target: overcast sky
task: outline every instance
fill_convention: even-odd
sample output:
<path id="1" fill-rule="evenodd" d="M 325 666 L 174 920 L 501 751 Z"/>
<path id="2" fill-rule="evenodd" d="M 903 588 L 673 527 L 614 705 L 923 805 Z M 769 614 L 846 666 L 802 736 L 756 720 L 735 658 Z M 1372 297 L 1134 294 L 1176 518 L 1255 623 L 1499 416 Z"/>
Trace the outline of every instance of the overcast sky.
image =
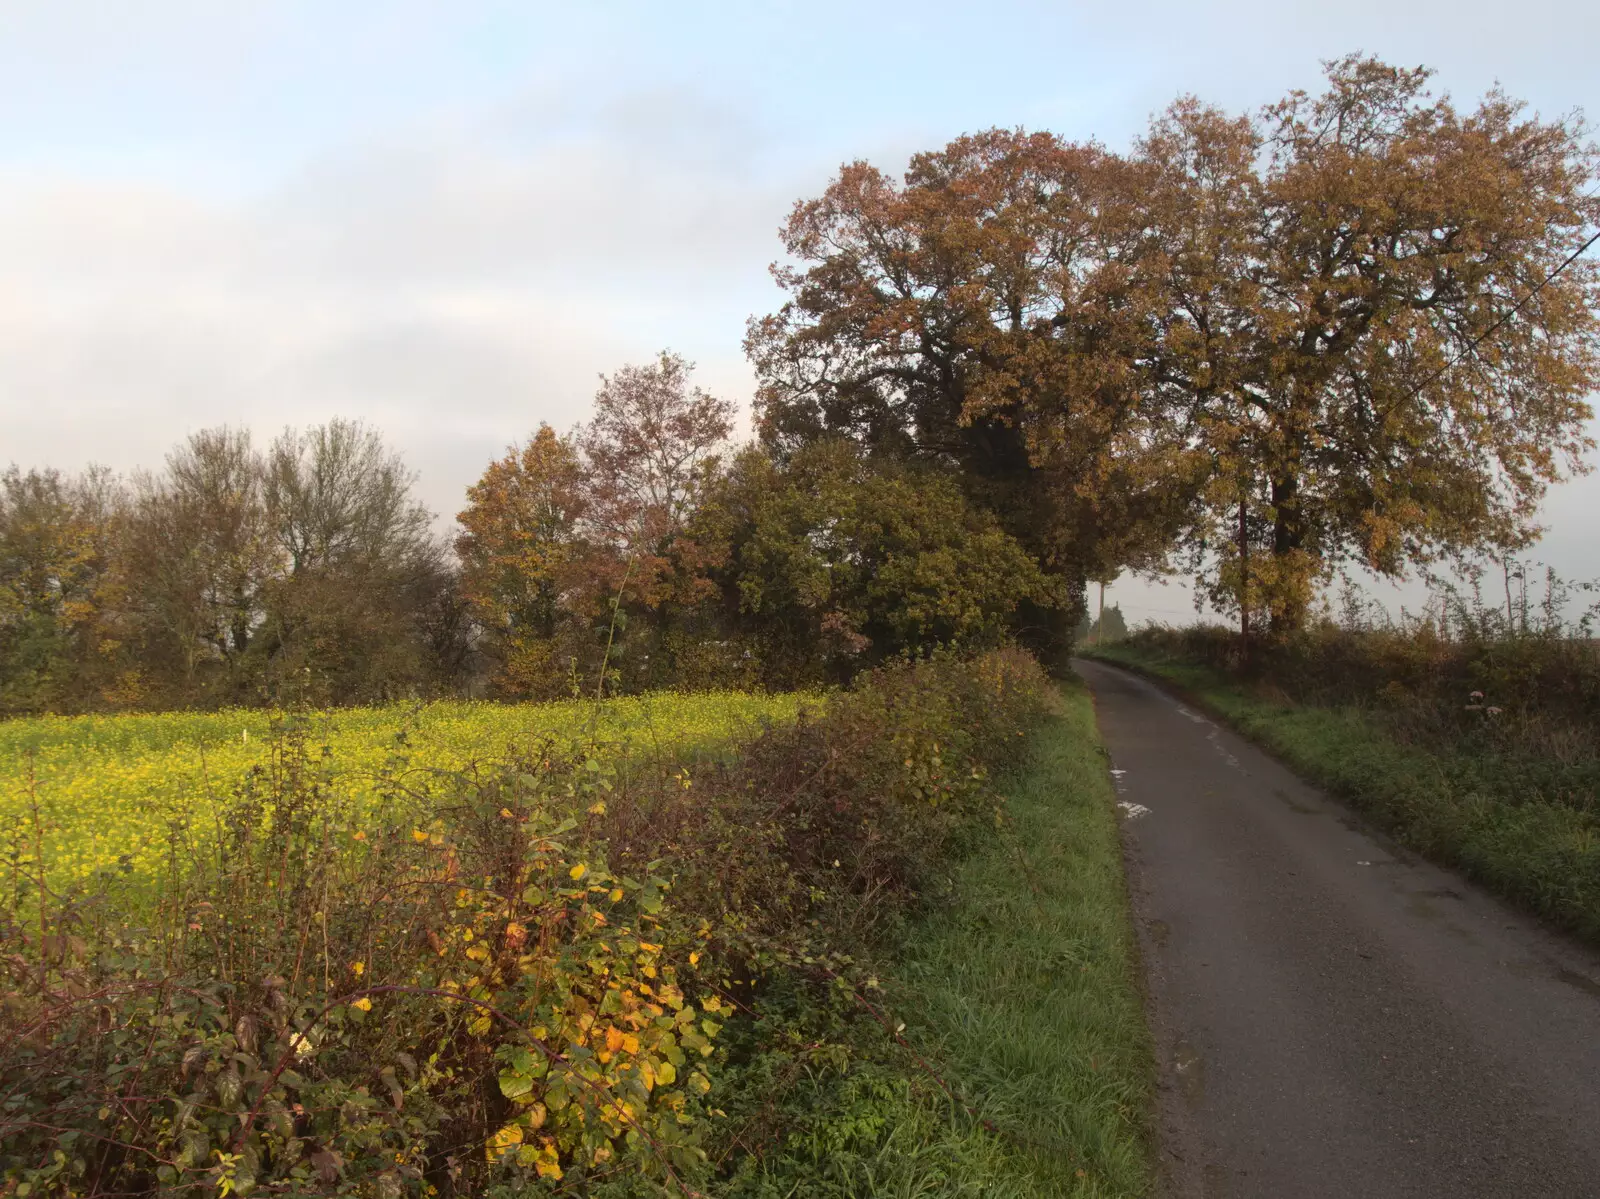
<path id="1" fill-rule="evenodd" d="M 261 435 L 343 414 L 376 423 L 420 474 L 423 499 L 448 517 L 488 460 L 546 420 L 561 429 L 584 417 L 599 374 L 668 346 L 697 361 L 702 385 L 745 403 L 754 383 L 739 348 L 745 319 L 777 302 L 765 268 L 778 252 L 776 229 L 793 200 L 818 193 L 841 162 L 861 157 L 897 169 L 910 153 L 980 127 L 1025 125 L 1123 148 L 1179 92 L 1244 110 L 1318 82 L 1321 60 L 1358 49 L 1438 69 L 1437 88 L 1469 102 L 1496 82 L 1546 116 L 1600 107 L 1600 6 L 1588 0 L 1211 3 L 738 3 L 328 2 L 0 0 L 0 464 L 155 466 L 172 442 L 213 423 L 247 424 Z M 1600 482 L 1592 476 L 1552 495 L 1541 556 L 1572 575 L 1600 576 Z M 1191 609 L 1183 591 L 1116 585 L 1129 614 L 1179 619 Z"/>

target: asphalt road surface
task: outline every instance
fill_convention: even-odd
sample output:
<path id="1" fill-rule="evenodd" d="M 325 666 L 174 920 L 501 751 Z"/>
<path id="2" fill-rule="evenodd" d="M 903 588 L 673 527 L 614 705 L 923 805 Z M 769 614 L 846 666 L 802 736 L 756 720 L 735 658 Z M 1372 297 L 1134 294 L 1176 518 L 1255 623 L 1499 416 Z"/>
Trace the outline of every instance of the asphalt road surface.
<path id="1" fill-rule="evenodd" d="M 1345 809 L 1249 744 L 1145 680 L 1097 662 L 1076 664 L 1092 689 L 1116 784 L 1162 1081 L 1160 1094 L 1164 1185 L 1169 1196 L 1241 1199 L 1507 1199 L 1600 1197 L 1600 957 L 1548 932 L 1449 872 L 1425 864 L 1369 831 Z"/>

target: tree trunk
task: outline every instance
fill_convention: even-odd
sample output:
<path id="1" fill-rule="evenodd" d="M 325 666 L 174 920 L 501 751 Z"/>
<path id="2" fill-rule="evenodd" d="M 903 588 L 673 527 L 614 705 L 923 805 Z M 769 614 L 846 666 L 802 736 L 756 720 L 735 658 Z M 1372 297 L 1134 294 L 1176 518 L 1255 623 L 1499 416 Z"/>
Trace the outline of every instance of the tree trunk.
<path id="1" fill-rule="evenodd" d="M 1239 605 L 1242 659 L 1247 667 L 1249 662 L 1250 650 L 1249 556 L 1247 500 L 1241 497 L 1238 512 L 1239 589 L 1238 601 Z"/>
<path id="2" fill-rule="evenodd" d="M 1292 633 L 1304 625 L 1308 597 L 1302 593 L 1294 569 L 1285 569 L 1284 559 L 1297 554 L 1304 548 L 1306 533 L 1297 475 L 1290 473 L 1273 480 L 1270 497 L 1274 510 L 1273 553 L 1279 568 L 1270 591 L 1269 606 L 1272 628 L 1275 633 Z"/>

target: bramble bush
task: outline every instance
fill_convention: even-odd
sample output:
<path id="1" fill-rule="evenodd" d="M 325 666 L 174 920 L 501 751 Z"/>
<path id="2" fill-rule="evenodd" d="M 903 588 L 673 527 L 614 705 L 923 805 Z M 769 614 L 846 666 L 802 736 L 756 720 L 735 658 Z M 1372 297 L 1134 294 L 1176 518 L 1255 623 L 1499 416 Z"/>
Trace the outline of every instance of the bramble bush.
<path id="1" fill-rule="evenodd" d="M 1045 709 L 1050 688 L 1032 658 L 1006 649 L 968 660 L 946 655 L 881 668 L 794 725 L 769 727 L 732 756 L 612 754 L 604 744 L 548 741 L 514 758 L 458 772 L 414 770 L 401 737 L 371 796 L 356 806 L 333 784 L 335 768 L 310 719 L 290 715 L 275 729 L 270 756 L 239 782 L 211 839 L 175 827 L 156 902 L 126 863 L 68 885 L 52 883 L 38 822 L 9 846 L 0 958 L 6 977 L 0 1032 L 0 1195 L 31 1196 L 136 1194 L 585 1195 L 690 1194 L 731 1187 L 772 1137 L 756 1094 L 778 1061 L 789 1071 L 849 1055 L 843 1026 L 872 982 L 861 955 L 936 882 L 941 867 L 994 811 L 987 781 Z"/>

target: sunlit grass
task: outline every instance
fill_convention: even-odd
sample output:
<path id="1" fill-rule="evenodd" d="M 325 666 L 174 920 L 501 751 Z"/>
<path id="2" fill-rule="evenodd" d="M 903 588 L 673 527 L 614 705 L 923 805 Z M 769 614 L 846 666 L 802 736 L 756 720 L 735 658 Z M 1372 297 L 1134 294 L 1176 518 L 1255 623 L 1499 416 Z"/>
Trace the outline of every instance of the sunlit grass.
<path id="1" fill-rule="evenodd" d="M 956 1091 L 960 1103 L 928 1102 L 910 1107 L 853 1194 L 866 1195 L 1119 1197 L 1145 1195 L 1151 1179 L 1149 1115 L 1153 1067 L 1139 989 L 1112 791 L 1087 694 L 1078 684 L 1066 687 L 1062 714 L 1036 733 L 1027 769 L 1007 789 L 1010 827 L 958 869 L 951 906 L 917 925 L 887 986 L 909 1026 L 905 1035 Z"/>

